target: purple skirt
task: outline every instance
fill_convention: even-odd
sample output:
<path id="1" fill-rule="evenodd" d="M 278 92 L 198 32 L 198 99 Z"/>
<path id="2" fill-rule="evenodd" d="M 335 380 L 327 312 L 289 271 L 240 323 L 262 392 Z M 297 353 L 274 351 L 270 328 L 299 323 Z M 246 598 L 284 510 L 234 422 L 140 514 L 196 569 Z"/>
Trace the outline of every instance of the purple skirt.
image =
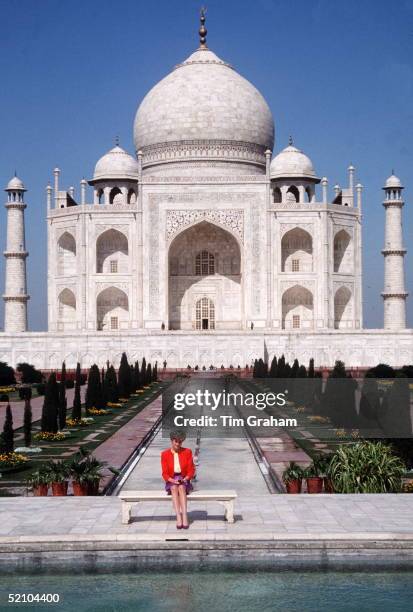
<path id="1" fill-rule="evenodd" d="M 185 484 L 186 493 L 189 494 L 193 489 L 193 487 L 190 481 L 187 481 Z M 171 495 L 171 491 L 172 483 L 166 481 L 165 485 L 165 489 L 168 495 Z M 177 479 L 182 478 L 182 473 L 174 473 L 174 477 L 173 475 L 174 480 L 179 480 Z"/>

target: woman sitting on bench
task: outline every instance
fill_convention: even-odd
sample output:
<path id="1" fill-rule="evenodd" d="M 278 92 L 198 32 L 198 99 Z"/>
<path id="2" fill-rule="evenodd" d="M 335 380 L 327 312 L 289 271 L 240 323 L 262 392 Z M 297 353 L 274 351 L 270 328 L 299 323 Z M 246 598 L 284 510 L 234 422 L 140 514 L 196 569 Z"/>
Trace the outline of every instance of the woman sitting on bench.
<path id="1" fill-rule="evenodd" d="M 185 433 L 178 431 L 170 432 L 171 448 L 163 451 L 161 455 L 162 476 L 165 482 L 165 489 L 168 495 L 172 495 L 173 506 L 176 513 L 177 529 L 189 529 L 189 524 L 187 510 L 187 496 L 193 489 L 191 481 L 195 474 L 195 468 L 193 460 L 192 451 L 188 448 L 183 448 L 182 444 L 186 437 Z"/>

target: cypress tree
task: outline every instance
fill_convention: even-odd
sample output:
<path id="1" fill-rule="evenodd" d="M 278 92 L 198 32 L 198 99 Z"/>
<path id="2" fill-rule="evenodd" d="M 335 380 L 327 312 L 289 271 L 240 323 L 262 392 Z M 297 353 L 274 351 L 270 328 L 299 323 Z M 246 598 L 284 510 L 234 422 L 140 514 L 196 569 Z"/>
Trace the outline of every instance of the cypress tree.
<path id="1" fill-rule="evenodd" d="M 142 384 L 141 374 L 138 361 L 136 361 L 134 365 L 134 373 L 136 384 L 136 386 L 137 390 L 141 389 L 143 385 Z"/>
<path id="2" fill-rule="evenodd" d="M 136 392 L 137 388 L 135 372 L 134 364 L 133 366 L 132 364 L 128 367 L 130 367 L 131 375 L 131 389 L 130 389 L 132 394 Z"/>
<path id="3" fill-rule="evenodd" d="M 375 430 L 379 428 L 380 402 L 380 398 L 377 381 L 373 373 L 367 372 L 365 376 L 360 400 L 359 419 L 359 426 L 363 436 L 365 435 L 369 436 L 370 430 Z"/>
<path id="4" fill-rule="evenodd" d="M 151 384 L 152 380 L 152 367 L 151 363 L 149 363 L 147 368 L 146 377 L 146 384 L 149 385 Z"/>
<path id="5" fill-rule="evenodd" d="M 384 413 L 381 419 L 384 432 L 387 436 L 392 437 L 403 438 L 411 435 L 410 400 L 410 394 L 409 381 L 403 373 L 398 372 L 393 383 L 387 391 L 383 403 Z"/>
<path id="6" fill-rule="evenodd" d="M 119 395 L 117 379 L 116 372 L 113 366 L 109 366 L 106 372 L 105 379 L 105 390 L 107 402 L 113 403 L 117 403 L 119 400 Z"/>
<path id="7" fill-rule="evenodd" d="M 257 359 L 254 360 L 253 371 L 253 375 L 252 373 L 253 378 L 257 378 L 257 371 L 258 363 Z"/>
<path id="8" fill-rule="evenodd" d="M 59 385 L 59 401 L 58 412 L 59 430 L 65 429 L 66 425 L 67 400 L 66 398 L 66 385 L 65 387 L 66 379 L 66 367 L 64 361 L 62 365 L 61 375 L 61 379 Z"/>
<path id="9" fill-rule="evenodd" d="M 74 399 L 73 401 L 72 414 L 71 416 L 73 420 L 79 420 L 81 417 L 81 393 L 80 389 L 81 385 L 81 374 L 80 363 L 77 363 L 75 378 Z"/>
<path id="10" fill-rule="evenodd" d="M 272 360 L 269 373 L 269 377 L 272 378 L 276 378 L 277 376 L 277 364 L 278 366 L 277 360 L 277 356 L 276 358 L 275 354 Z"/>
<path id="11" fill-rule="evenodd" d="M 309 378 L 314 378 L 315 373 L 314 366 L 314 360 L 312 357 L 309 362 L 308 377 Z"/>
<path id="12" fill-rule="evenodd" d="M 101 384 L 103 401 L 106 406 L 108 400 L 107 396 L 106 387 L 106 376 L 104 367 L 102 367 L 101 372 Z"/>
<path id="13" fill-rule="evenodd" d="M 157 365 L 157 361 L 156 361 L 153 369 L 152 380 L 156 382 L 158 379 Z"/>
<path id="14" fill-rule="evenodd" d="M 98 409 L 104 408 L 104 403 L 99 367 L 94 363 L 89 370 L 88 381 L 86 393 L 86 411 L 94 407 Z"/>
<path id="15" fill-rule="evenodd" d="M 145 357 L 143 357 L 141 367 L 141 373 L 140 371 L 141 376 L 142 386 L 145 386 L 146 384 L 146 361 Z"/>
<path id="16" fill-rule="evenodd" d="M 322 397 L 322 408 L 323 414 L 331 418 L 331 420 L 334 426 L 338 427 L 342 426 L 343 412 L 343 399 L 345 395 L 343 392 L 344 387 L 342 383 L 337 381 L 336 379 L 346 379 L 346 373 L 344 363 L 338 360 L 330 373 L 326 383 L 325 390 Z"/>
<path id="17" fill-rule="evenodd" d="M 279 360 L 278 359 L 277 372 L 277 377 L 280 378 L 286 378 L 285 367 L 286 366 L 285 357 L 283 354 Z"/>
<path id="18" fill-rule="evenodd" d="M 57 382 L 55 373 L 51 373 L 47 381 L 42 412 L 41 423 L 41 431 L 44 432 L 57 433 L 58 429 L 59 392 L 59 387 Z"/>
<path id="19" fill-rule="evenodd" d="M 126 399 L 130 397 L 131 389 L 131 370 L 127 358 L 126 353 L 123 353 L 121 359 L 118 376 L 119 395 L 121 399 L 124 398 Z"/>
<path id="20" fill-rule="evenodd" d="M 31 441 L 32 419 L 32 414 L 30 397 L 26 397 L 25 401 L 23 429 L 24 429 L 24 444 L 27 448 L 31 446 Z"/>
<path id="21" fill-rule="evenodd" d="M 12 413 L 10 405 L 8 403 L 6 410 L 6 414 L 3 428 L 2 441 L 3 448 L 3 452 L 7 454 L 14 452 L 14 435 Z"/>
<path id="22" fill-rule="evenodd" d="M 294 394 L 297 405 L 302 405 L 306 406 L 308 402 L 307 372 L 305 365 L 300 365 L 296 375 Z"/>

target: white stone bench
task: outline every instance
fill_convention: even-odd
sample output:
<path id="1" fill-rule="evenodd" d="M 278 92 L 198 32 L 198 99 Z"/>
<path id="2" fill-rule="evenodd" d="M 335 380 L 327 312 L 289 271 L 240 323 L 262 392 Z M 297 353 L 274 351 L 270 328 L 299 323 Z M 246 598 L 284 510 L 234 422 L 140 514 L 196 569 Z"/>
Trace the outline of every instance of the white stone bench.
<path id="1" fill-rule="evenodd" d="M 122 524 L 128 524 L 130 521 L 132 504 L 146 502 L 167 502 L 171 503 L 171 496 L 162 491 L 140 490 L 142 491 L 122 491 L 119 496 L 122 502 Z M 196 501 L 201 502 L 215 501 L 223 505 L 225 509 L 225 519 L 230 523 L 234 523 L 234 501 L 237 497 L 236 491 L 232 490 L 225 491 L 219 490 L 217 491 L 192 491 L 187 498 L 188 502 Z"/>

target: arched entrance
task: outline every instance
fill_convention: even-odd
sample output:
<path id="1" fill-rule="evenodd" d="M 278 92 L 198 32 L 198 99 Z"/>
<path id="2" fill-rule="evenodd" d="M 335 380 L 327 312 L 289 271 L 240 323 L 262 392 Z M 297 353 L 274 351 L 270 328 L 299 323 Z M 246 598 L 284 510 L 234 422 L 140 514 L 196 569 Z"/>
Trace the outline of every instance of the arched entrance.
<path id="1" fill-rule="evenodd" d="M 171 243 L 168 256 L 168 309 L 170 329 L 202 330 L 223 329 L 241 329 L 243 316 L 241 253 L 240 246 L 232 234 L 210 222 L 203 221 L 181 232 Z"/>
<path id="2" fill-rule="evenodd" d="M 215 330 L 215 306 L 213 301 L 206 297 L 199 299 L 196 303 L 196 310 L 195 315 L 196 325 L 196 329 L 205 331 L 208 330 Z"/>

